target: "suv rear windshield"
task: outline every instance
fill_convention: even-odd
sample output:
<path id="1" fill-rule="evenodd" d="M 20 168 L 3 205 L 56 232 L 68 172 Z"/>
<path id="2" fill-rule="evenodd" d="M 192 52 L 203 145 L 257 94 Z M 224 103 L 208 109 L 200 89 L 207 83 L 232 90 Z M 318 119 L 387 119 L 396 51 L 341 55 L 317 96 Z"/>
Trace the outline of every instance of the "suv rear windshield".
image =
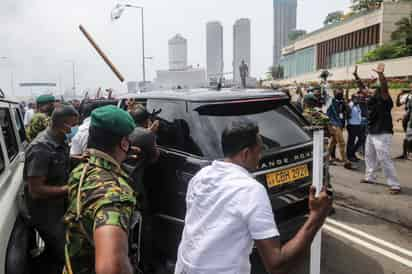
<path id="1" fill-rule="evenodd" d="M 158 144 L 166 147 L 175 149 L 212 160 L 222 158 L 223 156 L 221 145 L 221 135 L 226 126 L 235 121 L 250 121 L 254 122 L 259 126 L 263 141 L 265 151 L 280 149 L 286 147 L 309 142 L 311 139 L 309 135 L 302 127 L 306 125 L 303 119 L 293 111 L 289 105 L 284 101 L 280 101 L 269 100 L 252 100 L 214 103 L 208 104 L 178 102 L 163 100 L 149 100 L 148 105 L 148 110 L 162 109 L 157 117 L 160 121 L 160 127 L 158 133 Z"/>
<path id="2" fill-rule="evenodd" d="M 303 129 L 304 122 L 288 105 L 276 103 L 272 100 L 262 101 L 239 102 L 201 106 L 195 109 L 199 114 L 199 118 L 203 133 L 208 136 L 208 140 L 204 140 L 203 144 L 206 145 L 207 154 L 217 157 L 222 157 L 221 144 L 221 135 L 226 126 L 237 121 L 247 121 L 256 123 L 259 127 L 260 132 L 264 145 L 264 151 L 283 148 L 311 141 L 311 139 L 307 132 Z"/>

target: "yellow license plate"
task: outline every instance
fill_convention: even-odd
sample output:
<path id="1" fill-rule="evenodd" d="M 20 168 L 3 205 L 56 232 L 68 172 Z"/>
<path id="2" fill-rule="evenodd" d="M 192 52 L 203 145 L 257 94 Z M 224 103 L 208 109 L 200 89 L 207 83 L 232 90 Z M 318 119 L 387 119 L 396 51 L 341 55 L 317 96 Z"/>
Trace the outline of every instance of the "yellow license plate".
<path id="1" fill-rule="evenodd" d="M 308 167 L 307 165 L 303 165 L 299 166 L 283 170 L 267 174 L 266 177 L 267 186 L 270 188 L 292 182 L 309 176 L 309 172 Z"/>

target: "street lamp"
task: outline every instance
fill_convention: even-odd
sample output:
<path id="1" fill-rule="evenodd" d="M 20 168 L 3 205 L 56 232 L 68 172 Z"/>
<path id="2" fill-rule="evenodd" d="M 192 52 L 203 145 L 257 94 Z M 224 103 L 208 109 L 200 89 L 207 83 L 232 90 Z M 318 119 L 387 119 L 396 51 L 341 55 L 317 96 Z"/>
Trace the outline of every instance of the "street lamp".
<path id="1" fill-rule="evenodd" d="M 141 11 L 141 22 L 142 30 L 141 28 L 142 36 L 142 66 L 143 84 L 147 83 L 146 82 L 146 74 L 145 63 L 146 59 L 149 59 L 149 57 L 145 57 L 145 53 L 144 26 L 144 9 L 143 7 L 130 4 L 117 4 L 114 8 L 111 13 L 111 20 L 114 21 L 120 19 L 121 16 L 126 8 L 131 8 L 140 9 Z"/>

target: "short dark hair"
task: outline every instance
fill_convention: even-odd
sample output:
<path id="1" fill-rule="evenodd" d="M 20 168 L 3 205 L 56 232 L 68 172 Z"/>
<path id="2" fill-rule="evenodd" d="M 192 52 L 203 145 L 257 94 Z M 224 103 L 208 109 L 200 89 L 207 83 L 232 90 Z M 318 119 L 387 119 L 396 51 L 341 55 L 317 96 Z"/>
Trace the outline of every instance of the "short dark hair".
<path id="1" fill-rule="evenodd" d="M 256 123 L 245 121 L 239 121 L 237 122 L 233 122 L 230 126 L 226 127 L 222 134 L 222 138 L 221 142 L 223 153 L 225 157 L 230 157 L 235 155 L 245 148 L 254 146 L 258 144 L 257 135 L 259 133 L 259 129 Z"/>
<path id="2" fill-rule="evenodd" d="M 80 115 L 79 114 L 76 109 L 72 106 L 68 105 L 63 105 L 63 106 L 56 108 L 53 112 L 51 118 L 53 128 L 54 127 L 59 127 L 63 126 L 66 121 L 67 118 L 72 117 L 77 117 Z"/>
<path id="3" fill-rule="evenodd" d="M 107 153 L 112 153 L 114 152 L 114 148 L 120 143 L 123 137 L 124 136 L 119 136 L 108 130 L 93 126 L 90 126 L 89 130 L 88 145 L 87 147 L 92 149 L 96 149 Z"/>
<path id="4" fill-rule="evenodd" d="M 138 106 L 138 107 L 130 112 L 131 115 L 136 124 L 142 126 L 144 122 L 146 122 L 150 117 L 150 115 L 146 108 L 142 106 Z"/>

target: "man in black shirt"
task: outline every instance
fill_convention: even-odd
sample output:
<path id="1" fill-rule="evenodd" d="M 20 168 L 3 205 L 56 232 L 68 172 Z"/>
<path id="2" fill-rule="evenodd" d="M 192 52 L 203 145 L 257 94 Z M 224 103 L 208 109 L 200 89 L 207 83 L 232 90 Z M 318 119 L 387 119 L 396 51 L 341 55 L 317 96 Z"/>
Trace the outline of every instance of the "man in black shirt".
<path id="1" fill-rule="evenodd" d="M 383 168 L 391 194 L 397 194 L 401 192 L 400 184 L 398 180 L 394 164 L 391 157 L 391 149 L 393 130 L 393 125 L 391 111 L 394 105 L 392 98 L 390 97 L 387 80 L 384 75 L 384 65 L 381 63 L 375 71 L 378 75 L 380 84 L 369 98 L 367 103 L 368 111 L 368 124 L 367 126 L 368 132 L 365 155 L 366 169 L 365 179 L 360 182 L 365 183 L 375 183 L 376 177 L 376 172 L 380 166 Z"/>
<path id="2" fill-rule="evenodd" d="M 31 223 L 39 233 L 46 245 L 46 250 L 45 255 L 50 263 L 48 270 L 52 273 L 56 273 L 61 272 L 64 261 L 65 230 L 62 219 L 65 212 L 65 199 L 67 195 L 67 188 L 66 184 L 69 176 L 70 168 L 69 148 L 67 142 L 67 136 L 78 122 L 79 113 L 71 106 L 64 106 L 56 108 L 51 117 L 51 125 L 38 135 L 31 143 L 27 149 L 23 173 L 23 178 L 26 183 L 25 194 L 27 207 Z"/>

